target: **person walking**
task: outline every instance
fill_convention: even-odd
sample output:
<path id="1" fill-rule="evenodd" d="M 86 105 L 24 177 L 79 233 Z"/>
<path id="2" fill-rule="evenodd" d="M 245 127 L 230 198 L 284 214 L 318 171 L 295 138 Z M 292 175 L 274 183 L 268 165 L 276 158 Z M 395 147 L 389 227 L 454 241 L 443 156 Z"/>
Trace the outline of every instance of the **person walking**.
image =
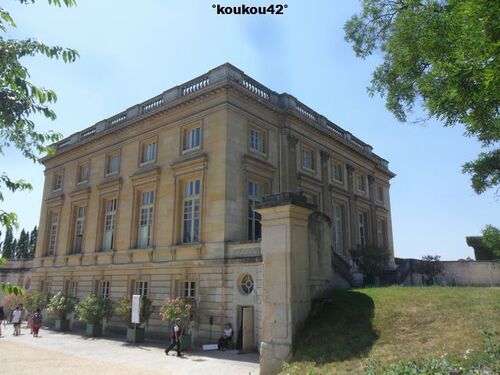
<path id="1" fill-rule="evenodd" d="M 0 306 L 0 337 L 1 335 L 1 329 L 4 318 L 5 320 L 5 315 L 4 311 L 3 306 Z"/>
<path id="2" fill-rule="evenodd" d="M 37 308 L 35 312 L 32 316 L 32 325 L 33 337 L 38 337 L 39 330 L 42 324 L 42 321 L 43 317 L 41 313 L 40 308 Z"/>
<path id="3" fill-rule="evenodd" d="M 172 339 L 171 343 L 167 348 L 165 351 L 165 354 L 168 355 L 169 351 L 176 347 L 177 354 L 178 358 L 182 356 L 181 349 L 181 342 L 180 344 L 182 334 L 182 330 L 180 326 L 181 319 L 177 318 L 172 328 Z"/>
<path id="4" fill-rule="evenodd" d="M 14 328 L 14 336 L 18 336 L 20 333 L 20 328 L 22 316 L 22 312 L 19 305 L 18 304 L 12 314 L 12 321 Z"/>

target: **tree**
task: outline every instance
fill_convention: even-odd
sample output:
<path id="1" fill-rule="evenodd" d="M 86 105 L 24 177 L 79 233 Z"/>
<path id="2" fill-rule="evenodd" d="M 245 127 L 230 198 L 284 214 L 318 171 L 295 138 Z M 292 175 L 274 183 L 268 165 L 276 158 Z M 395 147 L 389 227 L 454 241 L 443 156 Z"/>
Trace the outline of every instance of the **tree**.
<path id="1" fill-rule="evenodd" d="M 386 249 L 380 248 L 373 246 L 358 246 L 357 248 L 350 251 L 352 260 L 357 266 L 359 271 L 372 280 L 367 283 L 374 283 L 374 277 L 381 276 L 387 267 L 390 259 L 390 252 Z"/>
<path id="2" fill-rule="evenodd" d="M 2 257 L 6 259 L 11 259 L 13 255 L 12 247 L 13 237 L 12 229 L 11 228 L 7 228 L 7 229 L 3 243 L 2 250 Z"/>
<path id="3" fill-rule="evenodd" d="M 29 236 L 28 232 L 23 229 L 20 234 L 20 236 L 17 244 L 16 259 L 20 260 L 27 259 L 28 259 L 29 249 Z"/>
<path id="4" fill-rule="evenodd" d="M 440 256 L 436 255 L 437 256 L 427 255 L 422 257 L 422 260 L 416 264 L 416 272 L 425 275 L 429 281 L 433 284 L 435 283 L 435 277 L 443 272 L 444 268 L 443 264 L 440 260 Z"/>
<path id="5" fill-rule="evenodd" d="M 500 257 L 500 230 L 497 228 L 491 225 L 486 225 L 484 229 L 482 231 L 482 242 L 495 254 Z"/>
<path id="6" fill-rule="evenodd" d="M 27 68 L 20 63 L 24 58 L 37 55 L 43 55 L 51 59 L 57 59 L 62 58 L 64 62 L 73 62 L 79 56 L 76 50 L 63 48 L 58 46 L 49 46 L 36 39 L 29 39 L 19 40 L 6 38 L 5 34 L 9 28 L 15 28 L 16 24 L 6 9 L 0 6 L 0 155 L 4 148 L 12 145 L 21 151 L 22 155 L 36 162 L 40 153 L 50 153 L 54 151 L 46 144 L 54 142 L 60 139 L 60 135 L 51 131 L 43 133 L 36 130 L 32 115 L 40 115 L 53 121 L 56 117 L 54 112 L 48 105 L 58 100 L 54 91 L 38 87 L 29 81 L 30 76 Z M 23 180 L 13 180 L 3 171 L 0 175 L 0 202 L 4 201 L 3 191 L 6 189 L 14 192 L 33 188 L 30 184 Z M 10 212 L 0 209 L 0 225 L 7 228 L 18 227 L 17 216 L 14 212 Z M 0 283 L 0 291 L 17 294 L 22 293 L 22 289 L 5 283 Z M 59 6 L 63 4 L 68 7 L 76 5 L 76 0 L 48 0 L 49 4 Z M 22 4 L 33 4 L 36 0 L 17 0 Z"/>
<path id="7" fill-rule="evenodd" d="M 47 144 L 58 140 L 60 135 L 51 131 L 43 133 L 36 130 L 32 115 L 40 115 L 53 121 L 56 117 L 54 111 L 49 108 L 49 104 L 54 103 L 57 99 L 55 92 L 51 90 L 39 87 L 29 81 L 30 75 L 27 69 L 22 63 L 25 58 L 30 56 L 43 55 L 51 59 L 57 59 L 62 58 L 64 62 L 73 62 L 78 56 L 77 51 L 56 46 L 49 46 L 36 39 L 7 39 L 5 33 L 17 26 L 6 9 L 0 7 L 0 59 L 0 154 L 4 147 L 12 146 L 18 149 L 23 156 L 36 162 L 40 153 L 52 153 L 53 151 Z M 13 192 L 32 188 L 30 184 L 23 180 L 14 181 L 5 173 L 0 173 L 0 202 L 4 200 L 2 190 L 7 189 Z M 18 226 L 16 213 L 0 210 L 0 225 L 8 228 Z M 76 0 L 48 0 L 49 4 L 72 6 L 76 4 Z M 35 0 L 17 0 L 23 4 L 35 3 Z"/>
<path id="8" fill-rule="evenodd" d="M 29 246 L 28 259 L 33 259 L 35 254 L 37 238 L 38 230 L 36 225 L 30 234 L 29 239 Z"/>
<path id="9" fill-rule="evenodd" d="M 478 159 L 464 165 L 462 172 L 472 174 L 472 188 L 479 194 L 491 187 L 500 186 L 500 169 L 498 144 L 500 137 L 499 105 L 500 101 L 500 50 L 498 22 L 498 4 L 492 0 L 362 0 L 362 9 L 360 14 L 355 15 L 345 24 L 346 40 L 352 43 L 356 56 L 364 58 L 379 50 L 385 60 L 373 72 L 369 94 L 377 93 L 386 98 L 386 106 L 400 121 L 406 122 L 415 105 L 420 104 L 430 117 L 443 121 L 444 126 L 464 125 L 466 136 L 474 136 L 486 147 L 494 147 L 491 152 L 481 153 Z"/>
<path id="10" fill-rule="evenodd" d="M 13 239 L 11 246 L 11 251 L 12 251 L 10 259 L 16 259 L 18 246 L 18 242 L 17 239 Z"/>

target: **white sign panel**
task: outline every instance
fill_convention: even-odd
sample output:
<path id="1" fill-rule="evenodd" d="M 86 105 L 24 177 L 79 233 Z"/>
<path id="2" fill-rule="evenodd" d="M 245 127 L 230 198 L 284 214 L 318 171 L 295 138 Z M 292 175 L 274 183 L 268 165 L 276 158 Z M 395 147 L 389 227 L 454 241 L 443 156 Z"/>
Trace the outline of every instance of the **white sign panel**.
<path id="1" fill-rule="evenodd" d="M 131 323 L 135 323 L 139 324 L 140 322 L 140 302 L 141 296 L 139 295 L 133 295 L 132 300 L 132 308 L 131 319 Z"/>

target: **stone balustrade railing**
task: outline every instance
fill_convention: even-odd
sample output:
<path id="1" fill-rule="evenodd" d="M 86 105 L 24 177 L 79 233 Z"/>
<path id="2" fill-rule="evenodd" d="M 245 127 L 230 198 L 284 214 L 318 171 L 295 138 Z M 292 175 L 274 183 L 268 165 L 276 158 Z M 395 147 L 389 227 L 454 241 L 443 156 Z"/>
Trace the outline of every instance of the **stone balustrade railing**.
<path id="1" fill-rule="evenodd" d="M 144 102 L 131 107 L 124 111 L 108 119 L 99 122 L 93 126 L 60 141 L 55 146 L 58 150 L 85 139 L 89 139 L 102 131 L 127 123 L 133 119 L 164 107 L 178 99 L 185 97 L 225 80 L 229 80 L 235 82 L 259 99 L 282 108 L 290 110 L 307 121 L 315 124 L 335 137 L 341 138 L 354 146 L 359 150 L 376 159 L 382 168 L 388 169 L 388 161 L 372 153 L 372 147 L 362 141 L 299 101 L 294 97 L 285 93 L 279 94 L 269 89 L 230 64 L 224 64 L 205 74 L 176 87 L 172 88 L 157 96 Z"/>

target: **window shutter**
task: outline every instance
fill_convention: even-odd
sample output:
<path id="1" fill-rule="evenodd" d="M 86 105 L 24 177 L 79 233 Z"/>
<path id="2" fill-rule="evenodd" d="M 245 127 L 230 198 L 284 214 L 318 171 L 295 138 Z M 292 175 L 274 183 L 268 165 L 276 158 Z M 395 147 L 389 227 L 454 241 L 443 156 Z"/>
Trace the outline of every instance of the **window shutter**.
<path id="1" fill-rule="evenodd" d="M 93 293 L 97 296 L 99 296 L 99 280 L 94 280 L 94 282 Z"/>
<path id="2" fill-rule="evenodd" d="M 132 297 L 135 292 L 135 279 L 131 279 L 133 280 L 130 280 L 130 292 L 129 290 L 130 299 L 132 299 Z"/>
<path id="3" fill-rule="evenodd" d="M 67 295 L 69 294 L 69 288 L 70 282 L 69 280 L 65 280 L 64 283 L 64 288 L 63 293 Z"/>

